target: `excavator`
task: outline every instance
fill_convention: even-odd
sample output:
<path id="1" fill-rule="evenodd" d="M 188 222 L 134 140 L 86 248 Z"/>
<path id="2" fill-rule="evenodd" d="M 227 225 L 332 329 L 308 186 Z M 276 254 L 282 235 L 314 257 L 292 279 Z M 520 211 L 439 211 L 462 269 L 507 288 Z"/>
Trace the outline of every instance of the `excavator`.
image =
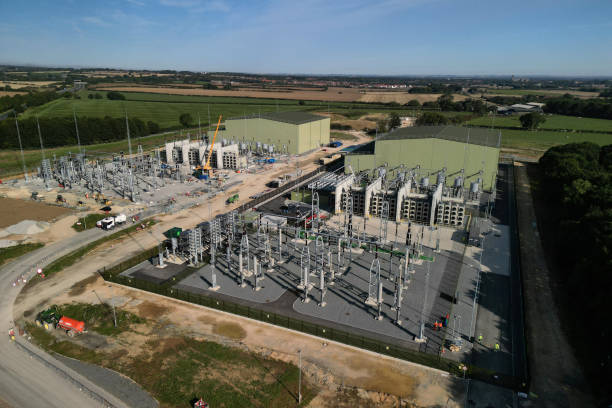
<path id="1" fill-rule="evenodd" d="M 204 174 L 210 178 L 212 171 L 210 164 L 211 157 L 212 155 L 215 142 L 218 132 L 220 124 L 222 119 L 222 115 L 220 115 L 218 121 L 214 135 L 211 144 L 208 154 L 206 162 L 204 165 L 201 169 L 202 174 Z"/>

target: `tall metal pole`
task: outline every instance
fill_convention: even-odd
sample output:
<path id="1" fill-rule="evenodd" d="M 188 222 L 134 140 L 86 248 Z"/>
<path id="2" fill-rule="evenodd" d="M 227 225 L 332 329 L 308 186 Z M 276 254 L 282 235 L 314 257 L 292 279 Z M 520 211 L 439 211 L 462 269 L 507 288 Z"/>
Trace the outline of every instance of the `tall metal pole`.
<path id="1" fill-rule="evenodd" d="M 27 182 L 27 173 L 25 161 L 22 144 L 21 140 L 19 127 L 16 113 L 14 113 L 15 115 L 15 121 L 17 132 L 18 139 L 20 150 L 24 175 L 24 176 Z"/>
<path id="2" fill-rule="evenodd" d="M 127 113 L 127 109 L 125 112 L 126 125 L 128 144 L 128 151 L 130 158 L 132 154 L 131 141 L 130 136 L 129 123 Z"/>
<path id="3" fill-rule="evenodd" d="M 38 116 L 36 116 L 37 127 L 40 143 L 43 160 L 46 158 L 45 156 L 43 144 L 42 138 L 41 131 L 39 123 Z"/>
<path id="4" fill-rule="evenodd" d="M 75 125 L 76 134 L 77 140 L 78 145 L 79 153 L 82 154 L 82 151 L 80 142 L 80 138 L 77 121 L 75 110 L 73 108 L 73 114 Z"/>

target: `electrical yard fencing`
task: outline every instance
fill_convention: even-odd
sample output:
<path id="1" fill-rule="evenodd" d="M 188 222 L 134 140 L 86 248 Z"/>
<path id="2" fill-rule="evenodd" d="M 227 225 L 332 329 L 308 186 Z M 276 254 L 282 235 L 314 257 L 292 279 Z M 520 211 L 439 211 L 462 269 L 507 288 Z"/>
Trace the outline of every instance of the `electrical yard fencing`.
<path id="1" fill-rule="evenodd" d="M 221 299 L 217 299 L 209 296 L 175 288 L 176 284 L 189 274 L 193 273 L 193 269 L 189 268 L 178 276 L 162 284 L 158 284 L 141 279 L 119 275 L 124 271 L 158 254 L 158 248 L 154 247 L 132 258 L 111 267 L 102 269 L 97 272 L 107 281 L 158 294 L 164 296 L 219 310 L 238 315 L 345 344 L 445 371 L 457 376 L 464 376 L 464 372 L 460 368 L 460 362 L 450 360 L 435 354 L 424 353 L 404 347 L 359 335 L 354 334 L 328 326 L 313 323 Z M 516 390 L 523 391 L 527 389 L 526 380 L 500 374 L 469 365 L 466 376 L 470 378 Z"/>
<path id="2" fill-rule="evenodd" d="M 474 366 L 468 366 L 467 372 L 462 369 L 464 365 L 460 362 L 446 359 L 437 351 L 423 352 L 403 346 L 334 328 L 330 326 L 309 322 L 301 319 L 271 312 L 252 305 L 247 305 L 219 298 L 212 293 L 211 295 L 198 293 L 176 288 L 177 284 L 196 270 L 191 267 L 161 283 L 157 283 L 133 277 L 120 275 L 126 270 L 159 255 L 159 248 L 156 246 L 109 268 L 104 268 L 98 271 L 105 280 L 180 300 L 227 312 L 298 331 L 334 341 L 445 371 L 461 377 L 465 376 L 485 382 L 524 392 L 528 392 L 528 379 L 500 374 Z M 274 190 L 244 204 L 225 215 L 243 212 L 287 191 L 319 174 L 328 170 L 329 163 Z M 375 247 L 378 252 L 392 252 L 400 256 L 405 255 L 391 248 L 387 249 L 383 245 Z M 296 238 L 303 238 L 296 227 Z M 250 262 L 248 250 L 245 262 Z M 306 277 L 310 268 L 306 266 Z M 204 263 L 209 259 L 203 259 Z"/>

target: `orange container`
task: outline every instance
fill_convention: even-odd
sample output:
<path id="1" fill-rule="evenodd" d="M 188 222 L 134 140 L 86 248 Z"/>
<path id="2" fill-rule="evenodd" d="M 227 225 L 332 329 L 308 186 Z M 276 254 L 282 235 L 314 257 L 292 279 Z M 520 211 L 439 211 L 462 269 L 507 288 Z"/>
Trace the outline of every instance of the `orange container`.
<path id="1" fill-rule="evenodd" d="M 84 331 L 84 327 L 85 323 L 83 321 L 79 321 L 65 316 L 62 316 L 57 325 L 66 330 L 73 330 L 79 333 L 83 333 Z"/>

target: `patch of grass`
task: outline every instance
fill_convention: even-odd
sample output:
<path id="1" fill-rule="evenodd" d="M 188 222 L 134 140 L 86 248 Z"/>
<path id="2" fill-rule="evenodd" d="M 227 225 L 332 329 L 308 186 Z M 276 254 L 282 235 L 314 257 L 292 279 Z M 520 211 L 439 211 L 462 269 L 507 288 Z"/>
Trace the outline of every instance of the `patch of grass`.
<path id="1" fill-rule="evenodd" d="M 607 132 L 612 132 L 612 120 L 559 115 L 545 115 L 546 120 L 539 128 L 543 130 L 559 130 L 582 131 Z M 519 119 L 520 115 L 514 115 L 512 116 L 484 116 L 473 119 L 468 122 L 468 125 L 486 126 L 509 127 L 522 128 Z"/>
<path id="2" fill-rule="evenodd" d="M 94 351 L 74 343 L 68 340 L 60 340 L 42 327 L 39 327 L 31 323 L 26 323 L 26 329 L 32 336 L 36 344 L 45 350 L 90 363 L 99 365 L 103 362 L 105 355 L 102 353 Z"/>
<path id="3" fill-rule="evenodd" d="M 295 365 L 276 360 L 264 358 L 256 354 L 210 342 L 184 337 L 153 339 L 140 348 L 140 354 L 131 357 L 123 350 L 110 353 L 90 350 L 67 340 L 60 340 L 42 328 L 29 324 L 27 329 L 39 345 L 47 350 L 113 369 L 129 377 L 139 384 L 165 407 L 186 407 L 196 399 L 202 398 L 212 406 L 219 407 L 281 407 L 296 406 L 298 383 L 298 369 Z M 307 382 L 302 382 L 303 401 L 301 406 L 307 406 L 319 391 Z"/>
<path id="4" fill-rule="evenodd" d="M 96 227 L 96 222 L 114 214 L 106 215 L 107 214 L 92 213 L 94 214 L 89 214 L 84 217 L 79 218 L 72 226 L 72 228 L 79 232 Z"/>
<path id="5" fill-rule="evenodd" d="M 222 322 L 214 325 L 213 328 L 213 332 L 218 335 L 224 336 L 234 340 L 243 340 L 246 336 L 246 331 L 239 324 L 231 322 Z"/>
<path id="6" fill-rule="evenodd" d="M 78 261 L 88 253 L 100 245 L 106 242 L 117 239 L 121 237 L 129 234 L 137 230 L 143 223 L 149 227 L 153 225 L 158 221 L 151 219 L 149 220 L 144 220 L 134 225 L 83 246 L 52 262 L 44 268 L 44 272 L 47 277 L 64 269 L 72 265 Z M 37 276 L 28 281 L 22 291 L 24 293 L 43 280 Z"/>
<path id="7" fill-rule="evenodd" d="M 330 139 L 335 140 L 346 140 L 351 141 L 356 140 L 358 139 L 354 136 L 350 134 L 341 132 L 336 132 L 332 131 L 330 134 Z"/>
<path id="8" fill-rule="evenodd" d="M 0 265 L 1 265 L 11 260 L 19 257 L 27 253 L 35 250 L 44 246 L 44 243 L 27 243 L 25 244 L 20 244 L 13 246 L 5 248 L 0 248 Z"/>
<path id="9" fill-rule="evenodd" d="M 593 133 L 579 133 L 552 131 L 543 130 L 537 131 L 502 129 L 502 148 L 511 148 L 544 151 L 553 146 L 561 144 L 572 143 L 576 143 L 588 141 L 601 145 L 609 144 L 612 139 L 611 134 Z"/>
<path id="10" fill-rule="evenodd" d="M 114 326 L 114 319 L 112 307 L 106 304 L 96 304 L 73 303 L 58 306 L 60 314 L 79 320 L 84 321 L 86 330 L 93 331 L 106 336 L 114 336 L 130 329 L 133 324 L 138 324 L 143 323 L 147 320 L 141 318 L 134 314 L 116 307 L 115 311 L 117 319 L 117 327 Z"/>

